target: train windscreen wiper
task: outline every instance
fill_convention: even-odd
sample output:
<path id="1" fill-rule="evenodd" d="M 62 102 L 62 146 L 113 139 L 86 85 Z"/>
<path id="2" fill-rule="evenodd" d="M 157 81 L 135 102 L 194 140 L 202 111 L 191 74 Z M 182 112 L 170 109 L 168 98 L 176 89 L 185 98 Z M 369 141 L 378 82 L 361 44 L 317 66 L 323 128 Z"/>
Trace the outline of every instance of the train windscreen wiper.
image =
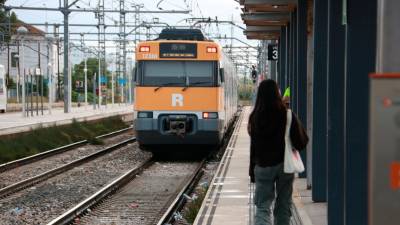
<path id="1" fill-rule="evenodd" d="M 158 87 L 154 89 L 154 93 L 155 92 L 162 88 L 163 87 L 171 85 L 177 85 L 182 83 L 178 82 L 180 83 L 176 82 L 169 82 L 171 83 L 167 83 L 160 85 L 162 86 L 158 86 Z"/>
<path id="2" fill-rule="evenodd" d="M 194 86 L 190 86 L 191 84 L 192 85 L 204 84 L 211 83 L 210 81 L 201 81 L 197 82 L 190 83 L 190 84 L 189 86 L 187 86 L 186 86 L 181 90 L 184 91 L 190 87 L 192 87 Z"/>

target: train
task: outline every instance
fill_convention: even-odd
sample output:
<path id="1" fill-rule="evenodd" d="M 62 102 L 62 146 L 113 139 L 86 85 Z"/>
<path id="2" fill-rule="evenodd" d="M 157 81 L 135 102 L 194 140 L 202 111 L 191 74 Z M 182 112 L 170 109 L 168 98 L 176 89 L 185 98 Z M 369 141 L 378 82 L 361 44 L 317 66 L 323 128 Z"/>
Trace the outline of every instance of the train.
<path id="1" fill-rule="evenodd" d="M 0 113 L 4 113 L 6 112 L 7 102 L 7 90 L 6 85 L 5 70 L 3 65 L 0 65 Z"/>
<path id="2" fill-rule="evenodd" d="M 142 149 L 149 149 L 148 147 L 156 145 L 178 145 L 182 144 L 193 145 L 211 145 L 216 146 L 220 144 L 224 135 L 233 119 L 238 107 L 238 78 L 236 69 L 232 61 L 224 52 L 222 47 L 215 41 L 206 39 L 200 29 L 163 29 L 157 39 L 138 43 L 136 50 L 136 58 L 134 74 L 135 89 L 134 94 L 134 125 L 137 141 Z"/>

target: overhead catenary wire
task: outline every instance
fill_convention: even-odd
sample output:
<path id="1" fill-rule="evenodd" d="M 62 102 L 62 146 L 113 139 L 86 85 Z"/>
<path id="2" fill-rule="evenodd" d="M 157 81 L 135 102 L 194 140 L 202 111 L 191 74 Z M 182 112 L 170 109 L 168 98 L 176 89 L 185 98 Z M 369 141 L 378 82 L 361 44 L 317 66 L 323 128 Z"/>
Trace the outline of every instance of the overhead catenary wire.
<path id="1" fill-rule="evenodd" d="M 196 0 L 162 0 L 159 6 L 166 9 L 173 8 L 178 9 L 173 11 L 175 15 L 159 13 L 155 5 L 161 1 L 155 1 L 149 5 L 147 1 L 141 0 L 125 0 L 124 5 L 127 12 L 132 11 L 126 15 L 125 28 L 133 28 L 137 27 L 133 23 L 136 10 L 129 5 L 132 3 L 140 4 L 145 3 L 143 9 L 140 9 L 140 22 L 141 26 L 135 31 L 137 38 L 131 35 L 126 35 L 126 41 L 122 41 L 114 40 L 121 37 L 119 30 L 121 23 L 118 19 L 118 14 L 121 14 L 122 9 L 119 9 L 119 0 L 105 0 L 107 8 L 105 8 L 105 20 L 106 38 L 103 39 L 107 44 L 105 47 L 107 57 L 110 53 L 110 49 L 114 54 L 116 48 L 122 43 L 126 43 L 127 53 L 135 49 L 132 43 L 135 39 L 140 40 L 144 40 L 154 38 L 161 29 L 167 27 L 161 24 L 162 22 L 151 24 L 152 18 L 157 17 L 161 18 L 160 21 L 169 21 L 187 17 L 178 13 L 180 11 L 188 12 L 192 17 L 207 19 L 207 11 L 202 10 L 203 3 Z M 78 6 L 69 9 L 71 15 L 78 15 L 68 27 L 73 27 L 74 31 L 68 33 L 73 37 L 82 33 L 88 33 L 84 35 L 95 35 L 89 33 L 95 33 L 97 29 L 97 21 L 94 21 L 94 13 L 99 12 L 94 3 L 98 1 L 81 0 L 77 2 Z M 242 29 L 240 24 L 234 22 L 232 17 L 226 20 L 218 19 L 220 23 L 212 23 L 198 24 L 200 29 L 207 32 L 210 38 L 219 40 L 224 47 L 230 40 L 234 41 L 234 46 L 227 52 L 235 52 L 235 45 L 246 45 L 248 48 L 255 49 L 254 44 L 246 41 L 239 36 L 231 37 L 232 35 L 227 36 L 222 32 L 226 31 L 222 26 L 222 21 L 226 21 L 227 26 L 229 21 L 238 25 L 237 29 Z M 184 25 L 172 26 L 176 24 L 168 24 L 172 27 L 181 28 L 187 28 L 194 23 L 188 20 Z M 93 19 L 82 21 L 77 20 L 82 14 L 89 15 L 93 15 Z M 84 41 L 92 46 L 96 40 L 85 38 Z M 61 27 L 63 23 L 49 23 L 47 25 Z M 54 12 L 62 10 L 63 6 L 52 8 Z M 72 38 L 68 41 L 75 42 L 79 42 L 79 39 Z M 52 9 L 49 7 L 40 7 L 41 10 Z M 44 26 L 38 23 L 34 24 L 31 25 Z M 63 32 L 58 32 L 57 35 L 63 34 Z M 74 2 L 74 0 L 69 0 L 69 2 Z M 49 16 L 50 19 L 56 20 Z M 79 22 L 87 22 L 82 24 Z M 72 61 L 76 62 L 76 58 Z M 141 24 L 145 22 L 148 24 Z M 29 4 L 34 1 L 30 1 Z M 109 4 L 111 2 L 114 4 Z"/>

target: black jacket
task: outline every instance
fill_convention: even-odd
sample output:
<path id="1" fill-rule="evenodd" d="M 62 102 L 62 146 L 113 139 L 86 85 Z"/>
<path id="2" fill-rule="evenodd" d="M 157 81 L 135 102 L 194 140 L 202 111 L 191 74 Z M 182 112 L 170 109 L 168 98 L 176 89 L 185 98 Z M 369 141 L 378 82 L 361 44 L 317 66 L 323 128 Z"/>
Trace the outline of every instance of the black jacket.
<path id="1" fill-rule="evenodd" d="M 285 141 L 286 118 L 286 114 L 280 118 L 276 118 L 278 123 L 274 132 L 268 133 L 254 134 L 254 132 L 249 131 L 251 137 L 250 154 L 250 161 L 249 174 L 251 178 L 252 182 L 254 182 L 254 169 L 255 165 L 262 167 L 276 166 L 284 161 Z M 292 111 L 292 119 L 290 132 L 290 136 L 293 146 L 298 150 L 303 150 L 306 146 L 308 142 L 308 137 L 304 128 L 298 119 L 296 115 Z"/>

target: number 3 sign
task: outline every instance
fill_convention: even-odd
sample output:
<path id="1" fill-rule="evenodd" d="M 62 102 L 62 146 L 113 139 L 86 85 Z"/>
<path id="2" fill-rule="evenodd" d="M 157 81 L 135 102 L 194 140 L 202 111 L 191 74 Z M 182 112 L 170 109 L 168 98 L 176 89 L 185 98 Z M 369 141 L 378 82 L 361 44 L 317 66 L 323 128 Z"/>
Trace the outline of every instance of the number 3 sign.
<path id="1" fill-rule="evenodd" d="M 268 60 L 274 61 L 278 60 L 278 46 L 274 44 L 275 45 L 270 45 L 272 44 L 268 45 Z"/>

